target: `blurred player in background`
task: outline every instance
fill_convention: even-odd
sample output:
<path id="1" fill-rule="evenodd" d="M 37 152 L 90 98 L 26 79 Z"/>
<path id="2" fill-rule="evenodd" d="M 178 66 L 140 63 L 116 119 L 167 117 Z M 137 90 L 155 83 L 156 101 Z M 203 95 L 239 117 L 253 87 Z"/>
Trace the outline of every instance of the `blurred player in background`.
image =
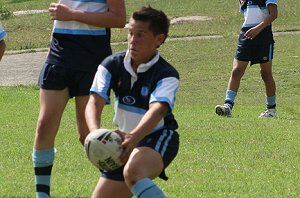
<path id="1" fill-rule="evenodd" d="M 5 40 L 4 40 L 7 35 L 7 34 L 4 30 L 3 26 L 2 25 L 0 21 L 0 62 L 4 54 L 4 52 L 6 47 Z"/>
<path id="2" fill-rule="evenodd" d="M 50 184 L 51 172 L 55 156 L 54 147 L 55 138 L 58 131 L 62 116 L 69 99 L 75 97 L 76 115 L 79 139 L 82 144 L 89 131 L 86 122 L 84 113 L 89 96 L 89 91 L 96 71 L 98 66 L 105 57 L 109 56 L 112 52 L 110 44 L 110 28 L 121 28 L 125 26 L 126 18 L 125 4 L 123 0 L 86 0 L 82 1 L 64 0 L 60 0 L 59 3 L 51 3 L 49 9 L 51 17 L 54 22 L 53 32 L 48 55 L 40 74 L 38 83 L 40 87 L 40 110 L 37 125 L 33 151 L 32 155 L 35 173 L 36 191 L 36 197 L 50 197 Z"/>
<path id="3" fill-rule="evenodd" d="M 272 62 L 274 50 L 274 43 L 271 23 L 277 18 L 277 0 L 240 0 L 240 10 L 244 15 L 245 20 L 242 26 L 240 33 L 235 57 L 233 63 L 233 67 L 226 92 L 225 105 L 217 105 L 215 108 L 216 114 L 229 117 L 232 115 L 232 110 L 234 105 L 234 101 L 240 85 L 240 81 L 246 70 L 248 63 L 251 65 L 259 63 L 261 70 L 261 76 L 265 84 L 266 98 L 266 110 L 260 114 L 259 118 L 272 118 L 277 116 L 276 109 L 276 87 L 272 72 Z"/>
<path id="4" fill-rule="evenodd" d="M 125 166 L 113 171 L 102 171 L 102 174 L 92 196 L 94 198 L 128 198 L 133 196 L 141 198 L 161 198 L 165 197 L 163 191 L 151 180 L 157 177 L 167 180 L 164 169 L 171 163 L 177 154 L 179 146 L 179 137 L 176 131 L 178 127 L 177 123 L 172 113 L 179 84 L 179 75 L 175 68 L 160 56 L 158 49 L 167 37 L 169 28 L 169 21 L 164 12 L 148 7 L 143 7 L 138 11 L 134 12 L 129 22 L 128 47 L 128 51 L 115 54 L 105 59 L 98 68 L 91 90 L 91 95 L 86 110 L 86 118 L 90 131 L 101 128 L 101 116 L 104 105 L 110 103 L 110 91 L 113 90 L 115 97 L 115 114 L 114 121 L 118 128 L 119 133 L 123 135 L 124 139 L 122 145 L 124 151 L 120 158 L 125 164 Z"/>

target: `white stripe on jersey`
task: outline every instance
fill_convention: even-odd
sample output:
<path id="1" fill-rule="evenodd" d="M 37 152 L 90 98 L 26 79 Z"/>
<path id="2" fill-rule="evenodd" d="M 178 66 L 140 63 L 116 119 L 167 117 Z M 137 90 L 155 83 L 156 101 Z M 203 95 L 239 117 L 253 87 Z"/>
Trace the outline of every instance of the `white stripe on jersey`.
<path id="1" fill-rule="evenodd" d="M 104 67 L 100 65 L 98 68 L 98 70 L 95 75 L 92 86 L 91 87 L 90 91 L 93 92 L 94 92 L 100 96 L 104 99 L 105 99 L 107 104 L 111 103 L 110 102 L 110 98 L 107 95 L 107 90 L 108 92 L 110 82 L 112 77 L 110 72 Z"/>
<path id="2" fill-rule="evenodd" d="M 164 102 L 168 103 L 169 107 L 172 109 L 173 109 L 175 100 L 176 93 L 179 86 L 179 81 L 177 78 L 173 77 L 169 77 L 161 80 L 157 83 L 157 87 L 156 88 L 151 95 L 150 99 L 150 103 L 153 102 Z"/>
<path id="3" fill-rule="evenodd" d="M 0 41 L 4 39 L 6 36 L 7 35 L 6 32 L 5 32 L 3 27 L 1 23 L 0 24 Z"/>
<path id="4" fill-rule="evenodd" d="M 246 10 L 241 10 L 241 14 L 242 12 L 244 14 L 244 18 L 245 20 L 242 26 L 243 27 L 253 27 L 257 25 L 263 21 L 268 17 L 269 13 L 268 8 L 266 7 L 260 7 L 257 5 L 248 5 Z M 277 0 L 269 0 L 267 1 L 266 2 L 266 6 L 269 4 L 276 4 L 277 6 Z"/>
<path id="5" fill-rule="evenodd" d="M 115 112 L 114 123 L 118 126 L 121 131 L 125 132 L 129 132 L 133 130 L 138 124 L 146 112 L 144 109 L 142 109 L 135 107 L 127 105 L 120 104 L 118 103 L 118 99 L 116 98 L 114 105 Z M 154 131 L 155 131 L 162 128 L 164 125 L 164 120 L 162 119 L 153 130 Z"/>
<path id="6" fill-rule="evenodd" d="M 75 21 L 61 21 L 55 20 L 54 23 L 53 32 L 56 33 L 70 34 L 77 35 L 104 35 L 107 33 L 106 32 L 105 28 L 98 27 L 79 22 Z M 60 0 L 60 3 L 66 5 L 71 8 L 74 9 L 89 12 L 93 12 L 102 13 L 107 11 L 108 9 L 106 2 L 107 1 L 101 0 Z"/>

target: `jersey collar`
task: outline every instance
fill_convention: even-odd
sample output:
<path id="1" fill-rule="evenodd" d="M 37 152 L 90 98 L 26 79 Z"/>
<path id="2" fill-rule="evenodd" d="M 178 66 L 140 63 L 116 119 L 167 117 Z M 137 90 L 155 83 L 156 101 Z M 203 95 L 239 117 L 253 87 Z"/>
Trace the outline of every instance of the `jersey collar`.
<path id="1" fill-rule="evenodd" d="M 156 54 L 149 62 L 141 64 L 138 66 L 137 73 L 141 73 L 145 72 L 151 68 L 159 59 L 160 55 L 158 51 Z M 129 50 L 127 50 L 124 60 L 124 64 L 125 68 L 131 75 L 132 76 L 136 76 L 136 74 L 133 70 L 131 66 L 131 56 L 129 52 Z"/>

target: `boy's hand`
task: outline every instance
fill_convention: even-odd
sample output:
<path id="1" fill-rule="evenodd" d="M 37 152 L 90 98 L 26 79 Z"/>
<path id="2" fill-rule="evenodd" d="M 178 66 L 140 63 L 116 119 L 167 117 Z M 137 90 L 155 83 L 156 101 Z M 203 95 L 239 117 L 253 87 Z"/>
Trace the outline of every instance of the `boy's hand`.
<path id="1" fill-rule="evenodd" d="M 63 4 L 55 3 L 51 3 L 49 9 L 48 9 L 50 13 L 52 21 L 53 20 L 68 21 L 72 20 L 72 15 L 74 12 L 74 10 Z"/>
<path id="2" fill-rule="evenodd" d="M 245 33 L 245 37 L 248 39 L 252 40 L 261 32 L 261 28 L 258 26 L 254 26 L 256 27 L 251 28 Z"/>

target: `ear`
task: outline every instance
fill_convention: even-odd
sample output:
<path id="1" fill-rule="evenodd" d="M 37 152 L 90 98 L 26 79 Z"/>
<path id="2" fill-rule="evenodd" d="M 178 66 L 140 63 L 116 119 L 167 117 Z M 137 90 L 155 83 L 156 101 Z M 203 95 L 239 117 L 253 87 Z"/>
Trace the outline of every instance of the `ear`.
<path id="1" fill-rule="evenodd" d="M 157 48 L 159 48 L 162 43 L 164 43 L 166 36 L 163 34 L 159 34 L 156 36 L 156 40 Z"/>

